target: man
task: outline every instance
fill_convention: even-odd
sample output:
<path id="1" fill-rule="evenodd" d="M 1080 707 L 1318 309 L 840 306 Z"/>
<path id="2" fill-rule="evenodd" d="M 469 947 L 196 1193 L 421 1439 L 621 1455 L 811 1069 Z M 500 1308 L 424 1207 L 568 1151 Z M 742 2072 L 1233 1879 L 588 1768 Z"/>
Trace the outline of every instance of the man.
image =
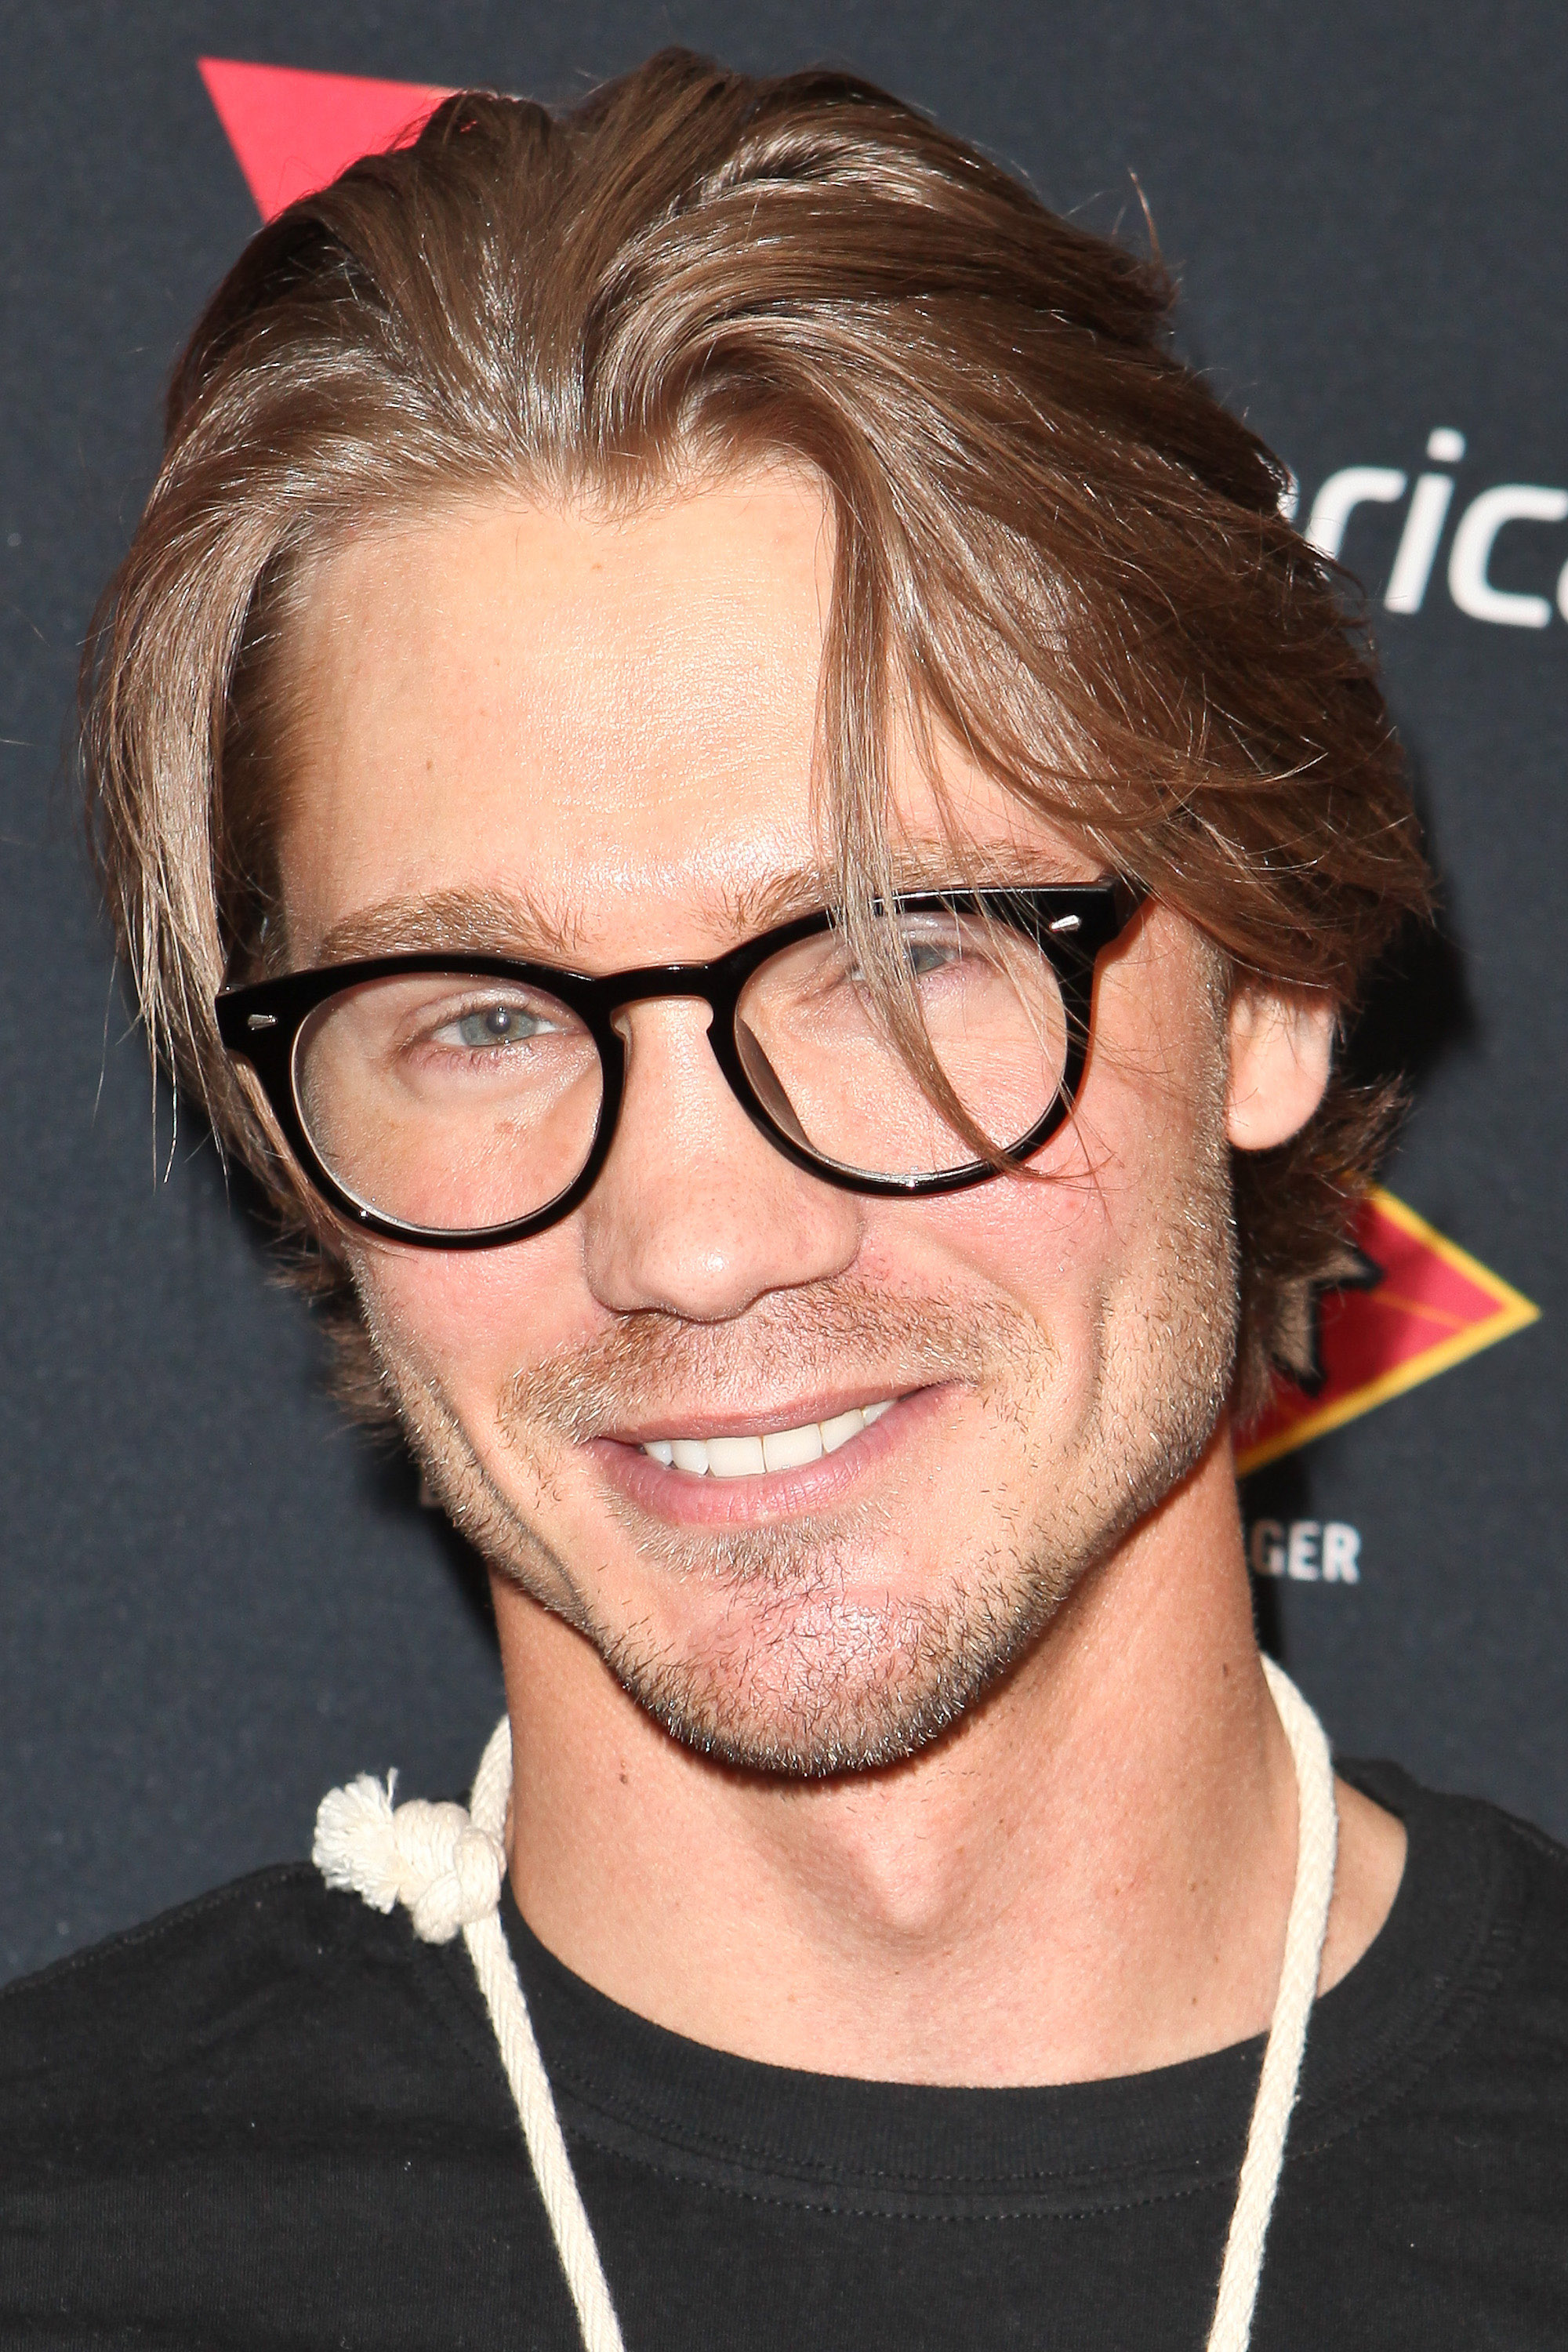
<path id="1" fill-rule="evenodd" d="M 350 1400 L 398 1419 L 436 1494 L 489 1561 L 509 1708 L 466 1815 L 360 1783 L 323 1805 L 315 1869 L 268 1872 L 6 1995 L 4 2307 L 12 2341 L 186 2344 L 1551 2345 L 1568 2321 L 1568 2044 L 1563 1857 L 1532 1832 L 1369 1766 L 1331 1783 L 1309 1709 L 1263 1671 L 1253 1634 L 1229 1430 L 1301 1348 L 1388 1115 L 1333 1066 L 1335 1027 L 1426 880 L 1381 702 L 1323 569 L 1278 513 L 1281 470 L 1164 349 L 1163 283 L 897 104 L 838 77 L 753 82 L 668 55 L 563 117 L 481 96 L 450 100 L 411 152 L 366 163 L 260 234 L 209 307 L 172 387 L 165 466 L 102 618 L 85 726 L 100 856 L 154 1042 L 262 1181 L 338 1331 Z"/>

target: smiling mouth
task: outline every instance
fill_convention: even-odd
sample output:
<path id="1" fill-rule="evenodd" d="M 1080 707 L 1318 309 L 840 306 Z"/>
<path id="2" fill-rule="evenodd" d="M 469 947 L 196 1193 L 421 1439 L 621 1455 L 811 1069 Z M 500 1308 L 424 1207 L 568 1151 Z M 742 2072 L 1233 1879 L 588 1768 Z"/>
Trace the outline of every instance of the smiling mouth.
<path id="1" fill-rule="evenodd" d="M 890 1410 L 897 1398 L 890 1398 L 853 1408 L 822 1421 L 806 1422 L 795 1427 L 744 1435 L 714 1434 L 705 1438 L 655 1438 L 642 1441 L 639 1451 L 664 1467 L 721 1480 L 740 1480 L 806 1466 L 839 1450 Z"/>

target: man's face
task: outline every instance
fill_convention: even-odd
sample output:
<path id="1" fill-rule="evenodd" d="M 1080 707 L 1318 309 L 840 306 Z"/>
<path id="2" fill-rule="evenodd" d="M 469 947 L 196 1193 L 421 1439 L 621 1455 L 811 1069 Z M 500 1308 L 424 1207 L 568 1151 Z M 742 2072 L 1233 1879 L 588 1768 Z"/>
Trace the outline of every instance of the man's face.
<path id="1" fill-rule="evenodd" d="M 1187 926 L 1153 908 L 1101 964 L 1092 1053 L 1077 1114 L 1020 1178 L 920 1202 L 868 1198 L 828 1187 L 774 1152 L 731 1096 L 706 1040 L 707 1006 L 683 999 L 638 1004 L 622 1015 L 627 1085 L 616 1146 L 588 1201 L 552 1230 L 491 1252 L 443 1252 L 345 1242 L 372 1331 L 429 1477 L 490 1562 L 592 1642 L 624 1685 L 680 1737 L 738 1762 L 816 1773 L 911 1753 L 954 1718 L 1030 1644 L 1072 1588 L 1193 1465 L 1211 1434 L 1227 1384 L 1236 1318 L 1226 1153 L 1224 1027 L 1208 957 Z M 296 647 L 308 720 L 280 834 L 286 912 L 294 966 L 441 940 L 599 971 L 709 958 L 811 899 L 820 856 L 809 791 L 832 536 L 819 488 L 782 467 L 733 478 L 622 520 L 499 502 L 355 541 L 315 580 Z M 968 837 L 1024 881 L 1096 879 L 1096 870 L 948 748 L 942 779 Z M 808 1431 L 815 1423 L 843 1441 L 803 1466 L 729 1476 L 664 1466 L 648 1444 Z M 933 797 L 901 743 L 894 746 L 900 830 L 915 846 L 940 839 Z M 890 1407 L 845 1441 L 846 1415 L 873 1403 Z"/>

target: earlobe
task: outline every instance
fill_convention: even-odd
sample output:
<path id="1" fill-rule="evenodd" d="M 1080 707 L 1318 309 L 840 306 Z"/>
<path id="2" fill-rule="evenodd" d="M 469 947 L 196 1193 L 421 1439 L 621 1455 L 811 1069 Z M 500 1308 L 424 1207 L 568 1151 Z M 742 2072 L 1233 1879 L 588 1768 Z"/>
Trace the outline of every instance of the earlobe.
<path id="1" fill-rule="evenodd" d="M 1335 1014 L 1331 999 L 1320 991 L 1280 992 L 1244 988 L 1234 996 L 1229 1015 L 1230 1066 L 1227 1101 L 1227 1135 L 1234 1148 L 1248 1150 L 1268 1150 L 1289 1139 L 1307 1123 L 1321 1103 L 1329 1079 Z"/>

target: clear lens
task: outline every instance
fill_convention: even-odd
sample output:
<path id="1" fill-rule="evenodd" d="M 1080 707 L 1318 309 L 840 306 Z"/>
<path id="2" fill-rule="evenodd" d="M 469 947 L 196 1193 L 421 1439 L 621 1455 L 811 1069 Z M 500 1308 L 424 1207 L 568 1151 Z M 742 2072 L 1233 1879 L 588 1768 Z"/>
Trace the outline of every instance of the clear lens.
<path id="1" fill-rule="evenodd" d="M 844 936 L 829 931 L 784 949 L 752 975 L 738 1007 L 737 1045 L 752 1085 L 778 1124 L 818 1155 L 857 1173 L 900 1179 L 947 1172 L 973 1164 L 981 1154 L 902 1055 Z M 1068 1034 L 1064 1003 L 1051 962 L 1031 939 L 984 916 L 941 911 L 890 913 L 883 918 L 891 949 L 911 979 L 938 1068 L 965 1117 L 994 1149 L 1008 1150 L 1038 1126 L 1058 1097 L 1067 1064 Z"/>
<path id="2" fill-rule="evenodd" d="M 307 1136 L 331 1177 L 354 1201 L 384 1217 L 433 1233 L 479 1232 L 512 1223 L 548 1206 L 580 1175 L 592 1150 L 602 1098 L 602 1070 L 594 1040 L 577 1015 L 556 999 L 518 983 L 437 972 L 374 981 L 327 1000 L 301 1028 L 295 1052 L 295 1094 Z"/>

